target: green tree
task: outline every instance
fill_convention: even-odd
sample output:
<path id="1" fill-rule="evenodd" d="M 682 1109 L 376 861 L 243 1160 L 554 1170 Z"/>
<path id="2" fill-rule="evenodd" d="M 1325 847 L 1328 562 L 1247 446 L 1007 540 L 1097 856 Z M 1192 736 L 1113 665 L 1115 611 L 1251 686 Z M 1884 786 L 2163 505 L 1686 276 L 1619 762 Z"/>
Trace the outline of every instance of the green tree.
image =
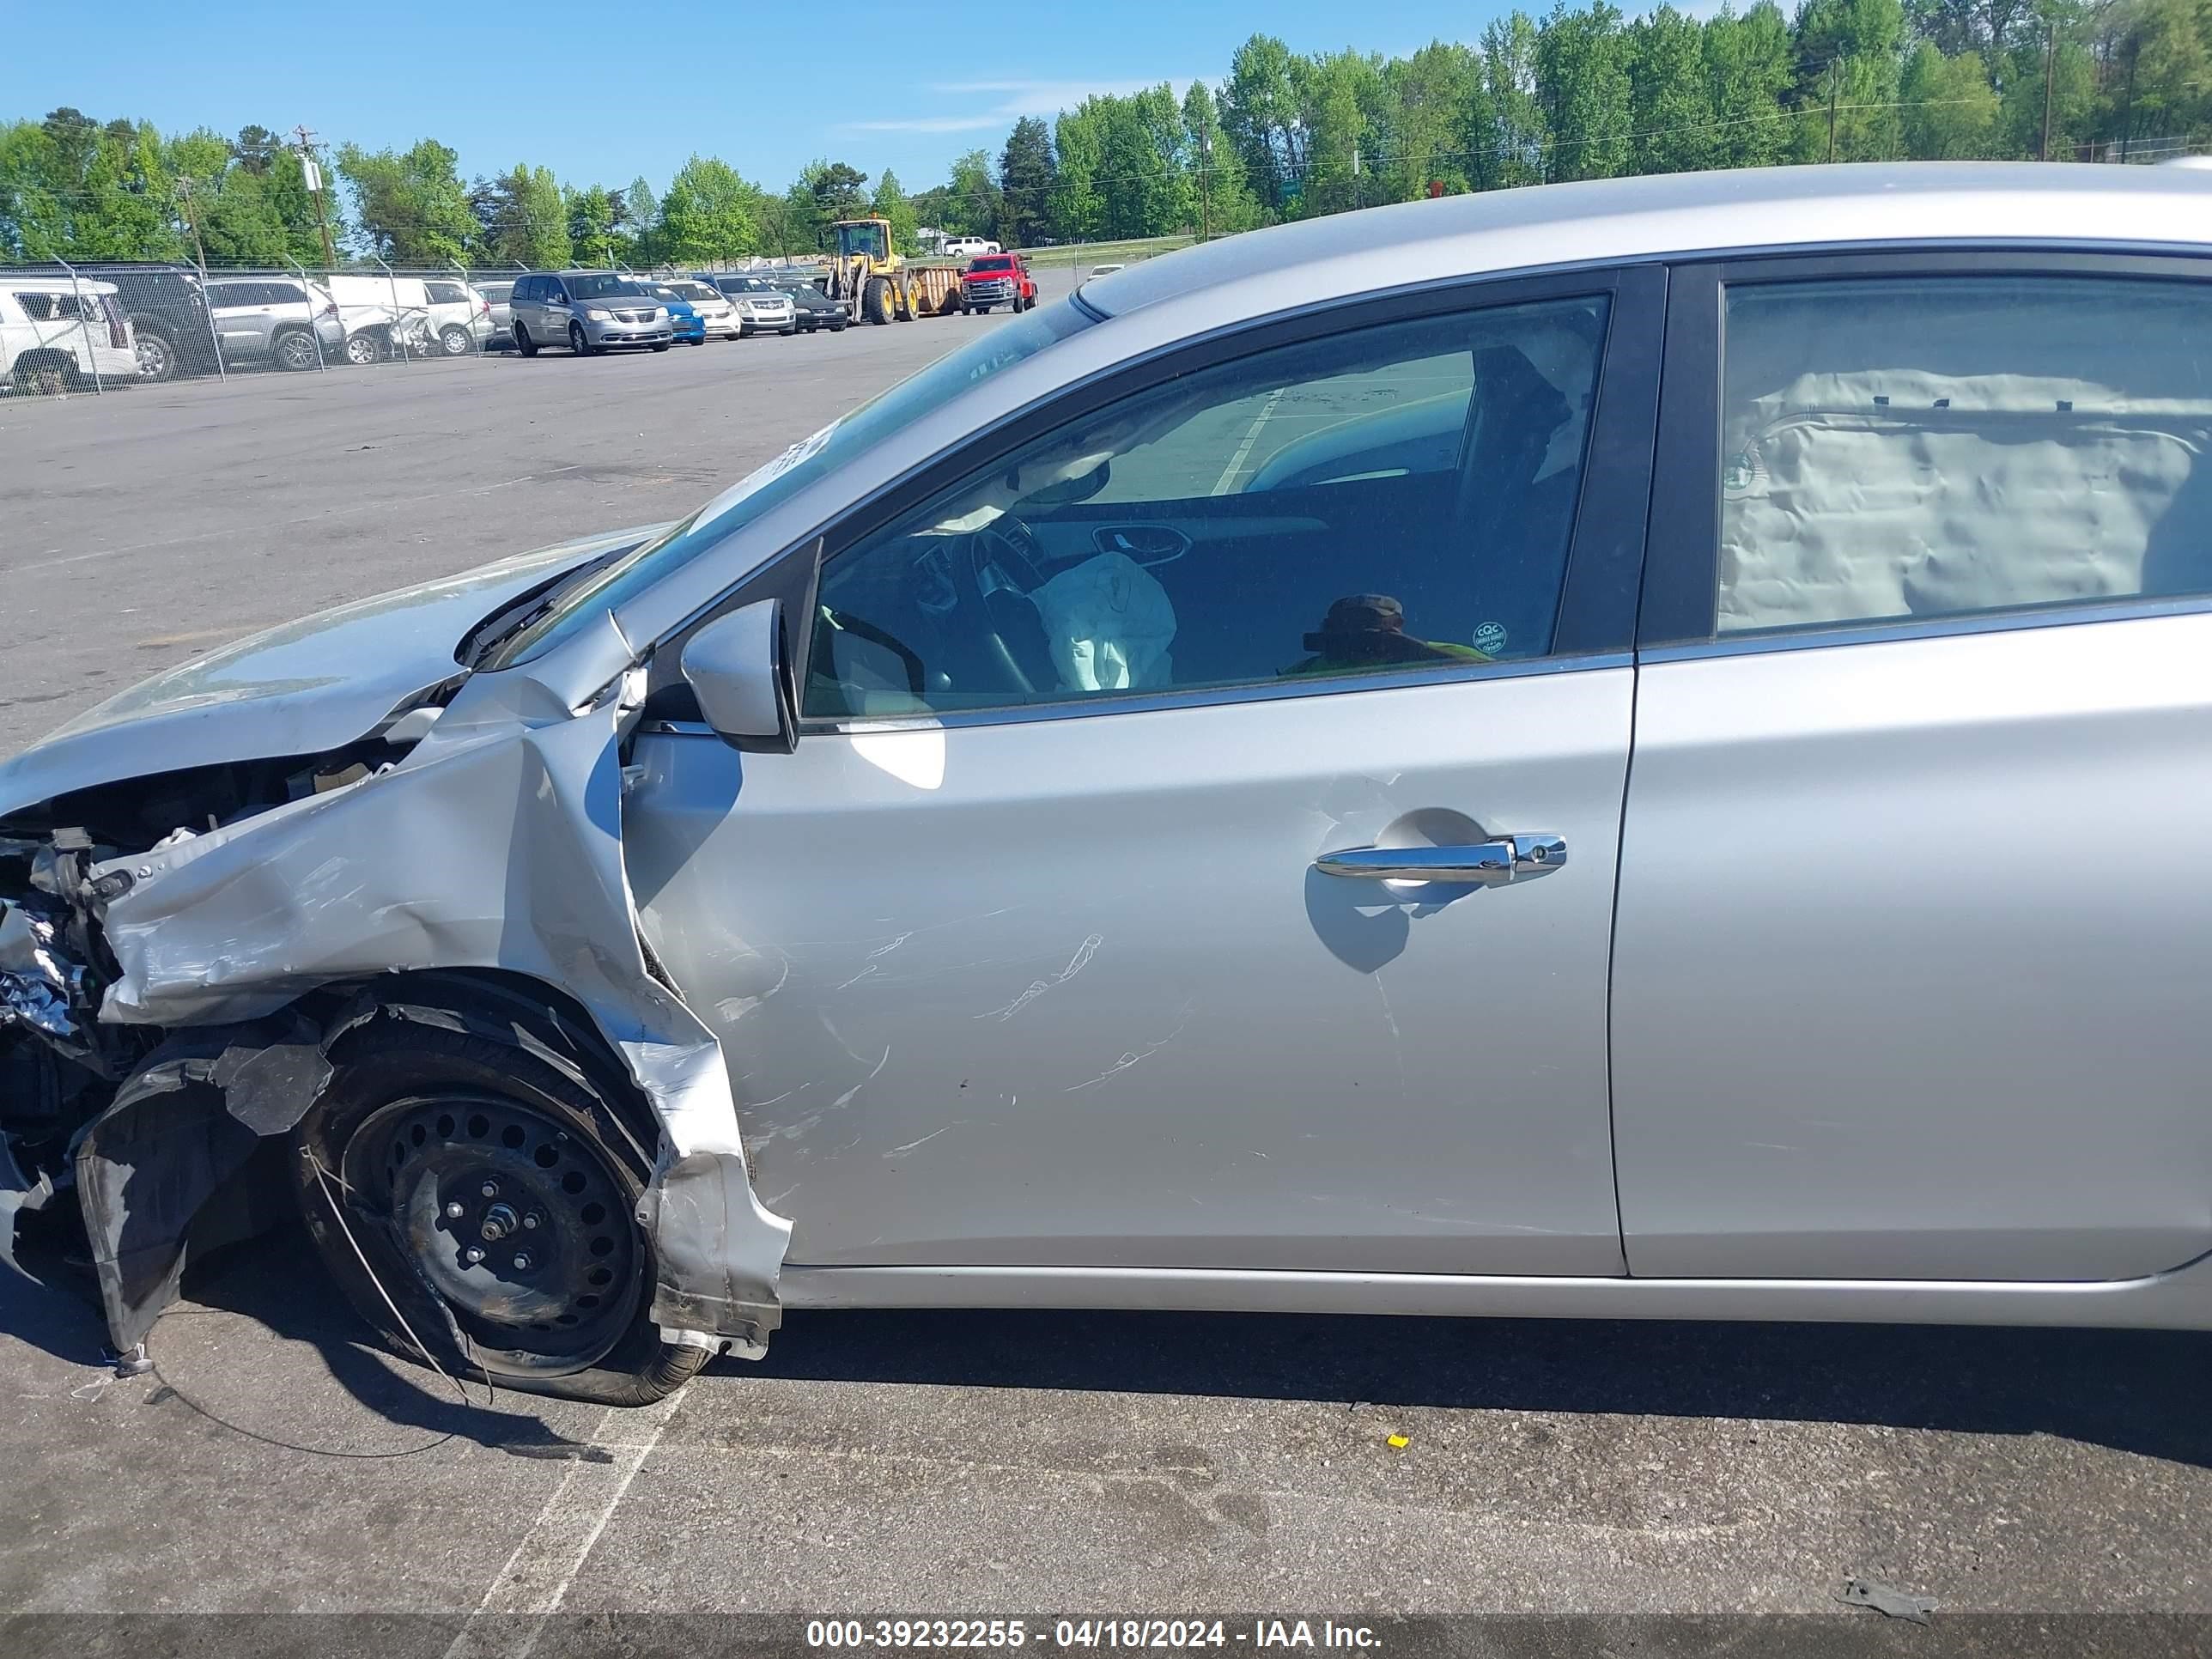
<path id="1" fill-rule="evenodd" d="M 1304 168 L 1295 214 L 1301 216 L 1335 212 L 1365 204 L 1364 174 L 1368 158 L 1374 154 L 1362 98 L 1363 84 L 1372 66 L 1356 54 L 1347 52 L 1295 60 L 1294 80 L 1299 89 L 1299 124 L 1304 141 Z"/>
<path id="2" fill-rule="evenodd" d="M 801 174 L 823 218 L 830 222 L 864 216 L 868 199 L 864 188 L 869 176 L 843 162 L 816 161 Z"/>
<path id="3" fill-rule="evenodd" d="M 720 159 L 693 156 L 676 175 L 660 202 L 659 247 L 663 258 L 678 264 L 723 263 L 743 258 L 759 250 L 761 193 Z"/>
<path id="4" fill-rule="evenodd" d="M 2212 23 L 2201 0 L 2119 0 L 2098 16 L 2106 72 L 2105 112 L 2100 123 L 2104 136 L 2128 150 L 2139 137 L 2163 137 L 2204 131 L 2212 94 L 2212 61 L 2208 61 L 2208 47 L 2212 47 Z"/>
<path id="5" fill-rule="evenodd" d="M 2066 0 L 2039 0 L 2034 15 L 2015 31 L 2014 43 L 2001 53 L 1997 147 L 2002 155 L 2022 159 L 2042 158 L 2047 112 L 2049 134 L 2048 160 L 2070 160 L 2076 145 L 2097 137 L 2100 111 L 2096 63 L 2083 34 L 2081 9 Z"/>
<path id="6" fill-rule="evenodd" d="M 0 248 L 11 257 L 33 259 L 175 258 L 189 257 L 189 246 L 160 137 L 150 125 L 120 120 L 100 125 L 74 108 L 64 107 L 37 123 L 20 122 L 0 130 Z"/>
<path id="7" fill-rule="evenodd" d="M 228 148 L 231 157 L 241 171 L 251 175 L 264 175 L 270 172 L 278 155 L 286 152 L 283 142 L 278 135 L 258 125 L 248 125 L 241 129 Z"/>
<path id="8" fill-rule="evenodd" d="M 1382 155 L 1376 162 L 1377 188 L 1370 199 L 1415 199 L 1427 195 L 1432 182 L 1453 194 L 1472 187 L 1469 151 L 1478 141 L 1470 131 L 1470 112 L 1480 88 L 1481 65 L 1478 53 L 1459 44 L 1437 41 L 1383 67 L 1383 78 L 1391 118 L 1381 136 Z"/>
<path id="9" fill-rule="evenodd" d="M 519 265 L 534 269 L 557 269 L 568 264 L 576 252 L 570 234 L 570 207 L 550 169 L 519 163 L 508 172 L 489 179 L 478 179 L 470 191 L 468 202 L 476 228 L 472 251 L 476 263 L 495 265 Z"/>
<path id="10" fill-rule="evenodd" d="M 1050 130 L 1041 118 L 1024 116 L 1016 122 L 999 161 L 999 181 L 1002 202 L 1002 223 L 1007 246 L 1032 246 L 1050 232 L 1058 170 Z"/>
<path id="11" fill-rule="evenodd" d="M 1291 55 L 1281 40 L 1255 33 L 1233 54 L 1230 76 L 1219 96 L 1222 124 L 1238 149 L 1251 187 L 1271 215 L 1284 212 L 1297 193 L 1305 165 L 1305 139 Z M 1061 165 L 1066 165 L 1064 144 Z"/>
<path id="12" fill-rule="evenodd" d="M 1053 204 L 1052 222 L 1054 234 L 1060 240 L 1081 242 L 1099 240 L 1103 234 L 1106 212 L 1103 176 L 1103 137 L 1095 99 L 1073 112 L 1061 112 L 1054 126 L 1060 182 Z M 952 204 L 947 201 L 945 224 L 951 229 Z"/>
<path id="13" fill-rule="evenodd" d="M 1552 131 L 1542 99 L 1539 70 L 1540 28 L 1528 15 L 1516 10 L 1486 25 L 1482 39 L 1484 76 L 1477 113 L 1479 119 L 1471 131 L 1474 180 L 1478 189 L 1511 187 L 1542 182 L 1549 162 Z"/>
<path id="14" fill-rule="evenodd" d="M 354 196 L 356 222 L 363 251 L 397 264 L 441 267 L 462 258 L 477 228 L 467 193 L 456 172 L 457 153 L 434 140 L 425 137 L 404 153 L 366 151 L 351 143 L 339 146 L 337 167 Z"/>
<path id="15" fill-rule="evenodd" d="M 1569 11 L 1565 0 L 1559 0 L 1539 36 L 1536 57 L 1538 94 L 1546 110 L 1552 143 L 1547 177 L 1559 180 L 1612 178 L 1630 170 L 1632 123 L 1632 84 L 1629 70 L 1630 45 L 1620 12 L 1603 0 L 1595 0 L 1587 10 Z"/>
<path id="16" fill-rule="evenodd" d="M 1786 21 L 1774 0 L 1759 0 L 1739 15 L 1725 9 L 1705 24 L 1703 47 L 1715 123 L 1711 150 L 1712 166 L 1728 167 L 1769 166 L 1787 158 L 1792 141 L 1792 128 L 1783 103 L 1793 83 L 1794 50 Z"/>
<path id="17" fill-rule="evenodd" d="M 612 264 L 626 250 L 616 231 L 615 198 L 605 188 L 595 185 L 581 190 L 563 190 L 567 232 L 574 257 L 600 265 Z"/>
<path id="18" fill-rule="evenodd" d="M 880 175 L 869 205 L 870 212 L 888 221 L 894 251 L 909 256 L 919 251 L 916 238 L 918 219 L 912 202 L 902 188 L 894 173 L 886 168 Z"/>
<path id="19" fill-rule="evenodd" d="M 942 228 L 960 234 L 996 238 L 1001 210 L 1000 197 L 986 151 L 974 149 L 955 160 L 947 187 Z"/>
<path id="20" fill-rule="evenodd" d="M 1896 159 L 1903 153 L 1902 124 L 1898 105 L 1905 20 L 1900 0 L 1806 0 L 1794 27 L 1801 116 L 1794 138 L 1798 160 L 1876 161 Z"/>
<path id="21" fill-rule="evenodd" d="M 649 267 L 659 259 L 654 242 L 659 215 L 659 198 L 647 179 L 641 174 L 621 193 L 617 226 L 628 243 L 627 263 Z"/>
<path id="22" fill-rule="evenodd" d="M 1947 58 L 1931 40 L 1921 40 L 1908 58 L 1900 79 L 1901 134 L 1905 155 L 1915 160 L 1960 160 L 1988 157 L 1994 143 L 1998 99 L 1988 79 L 1984 61 L 1977 51 Z"/>
<path id="23" fill-rule="evenodd" d="M 1182 108 L 1186 151 L 1196 173 L 1195 189 L 1200 199 L 1200 225 L 1214 234 L 1231 234 L 1262 223 L 1262 210 L 1249 189 L 1240 150 L 1222 127 L 1215 99 L 1204 82 L 1194 81 L 1186 91 Z"/>
<path id="24" fill-rule="evenodd" d="M 1705 62 L 1705 30 L 1670 5 L 1662 4 L 1630 26 L 1628 46 L 1632 89 L 1631 114 L 1632 140 L 1628 166 L 1638 173 L 1656 173 L 1698 170 L 1712 164 L 1716 137 L 1713 86 Z"/>

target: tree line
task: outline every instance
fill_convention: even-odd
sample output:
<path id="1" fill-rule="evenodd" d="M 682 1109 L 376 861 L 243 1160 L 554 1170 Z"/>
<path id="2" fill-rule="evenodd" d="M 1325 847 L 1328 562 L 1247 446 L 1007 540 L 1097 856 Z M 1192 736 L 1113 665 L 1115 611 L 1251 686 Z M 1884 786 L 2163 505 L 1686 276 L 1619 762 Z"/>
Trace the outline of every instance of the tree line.
<path id="1" fill-rule="evenodd" d="M 771 194 L 716 156 L 693 156 L 658 192 L 642 176 L 624 185 L 564 184 L 548 167 L 520 163 L 504 173 L 465 180 L 454 149 L 428 137 L 404 150 L 370 151 L 347 143 L 324 155 L 253 125 L 230 139 L 206 129 L 167 138 L 147 122 L 96 121 L 69 107 L 0 126 L 0 260 L 163 259 L 233 267 L 324 266 L 327 253 L 413 268 L 557 267 L 570 264 L 719 264 L 763 252 L 815 252 L 820 228 L 836 218 L 882 215 L 909 252 L 918 227 L 911 201 L 890 170 L 873 181 L 845 163 L 813 162 L 782 195 Z M 319 197 L 309 187 L 309 158 L 345 185 Z"/>
<path id="2" fill-rule="evenodd" d="M 1990 159 L 2120 159 L 2198 145 L 2212 122 L 2212 3 L 2185 0 L 1802 0 L 1792 15 L 1769 0 L 1698 20 L 1668 4 L 1632 18 L 1605 0 L 1571 9 L 1562 1 L 1540 19 L 1519 10 L 1493 21 L 1474 45 L 1438 41 L 1402 58 L 1347 52 L 1299 55 L 1265 33 L 1249 38 L 1217 84 L 1194 83 L 1178 102 L 1165 85 L 1124 97 L 1092 97 L 1052 124 L 1020 122 L 992 171 L 980 152 L 963 158 L 939 222 L 1016 244 L 1226 231 L 1389 202 L 1548 182 L 1794 162 Z"/>
<path id="3" fill-rule="evenodd" d="M 995 157 L 979 149 L 958 158 L 944 183 L 909 197 L 895 174 L 817 160 L 780 193 L 747 179 L 720 157 L 695 155 L 662 187 L 564 182 L 542 165 L 464 180 L 454 150 L 428 137 L 405 150 L 307 149 L 259 126 L 165 137 L 146 122 L 94 120 L 71 108 L 0 125 L 0 259 L 203 259 L 210 265 L 323 264 L 327 246 L 400 265 L 704 264 L 815 249 L 830 221 L 880 214 L 908 252 L 923 225 L 1019 246 L 1233 231 L 1381 203 L 1551 181 L 1801 161 L 1923 159 L 2118 158 L 2197 143 L 2212 124 L 2212 0 L 1801 0 L 1793 16 L 1769 0 L 1698 21 L 1667 4 L 1632 19 L 1604 0 L 1572 9 L 1561 0 L 1541 18 L 1518 10 L 1492 21 L 1474 44 L 1438 41 L 1402 58 L 1347 52 L 1299 54 L 1264 33 L 1247 40 L 1219 82 L 1091 97 L 1052 120 L 1023 118 Z M 344 183 L 318 197 L 303 156 Z"/>

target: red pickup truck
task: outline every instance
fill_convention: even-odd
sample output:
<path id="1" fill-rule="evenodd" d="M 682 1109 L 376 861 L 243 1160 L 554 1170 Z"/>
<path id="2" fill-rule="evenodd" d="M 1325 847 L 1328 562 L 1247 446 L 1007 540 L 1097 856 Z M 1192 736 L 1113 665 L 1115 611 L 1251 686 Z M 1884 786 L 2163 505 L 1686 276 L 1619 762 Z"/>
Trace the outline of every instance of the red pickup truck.
<path id="1" fill-rule="evenodd" d="M 1017 312 L 1036 307 L 1036 285 L 1021 255 L 1004 252 L 975 256 L 961 272 L 961 295 L 963 310 L 987 313 L 997 304 L 1007 304 Z"/>

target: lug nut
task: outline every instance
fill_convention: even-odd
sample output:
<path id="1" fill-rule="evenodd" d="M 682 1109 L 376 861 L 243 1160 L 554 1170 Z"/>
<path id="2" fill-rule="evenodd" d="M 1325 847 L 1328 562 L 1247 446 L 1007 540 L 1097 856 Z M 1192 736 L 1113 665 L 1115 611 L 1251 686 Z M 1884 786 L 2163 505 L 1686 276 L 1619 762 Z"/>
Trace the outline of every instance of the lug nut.
<path id="1" fill-rule="evenodd" d="M 532 1265 L 532 1260 L 527 1253 L 518 1252 L 513 1259 L 513 1265 L 515 1270 L 527 1272 Z"/>
<path id="2" fill-rule="evenodd" d="M 520 1224 L 526 1230 L 535 1230 L 540 1224 L 540 1218 L 535 1212 L 526 1213 Z"/>
<path id="3" fill-rule="evenodd" d="M 459 1219 L 465 1213 L 465 1207 L 459 1200 L 448 1202 L 446 1206 L 444 1212 L 448 1218 Z"/>
<path id="4" fill-rule="evenodd" d="M 480 1189 L 482 1196 L 489 1199 L 497 1196 L 498 1189 L 495 1182 L 485 1181 Z"/>
<path id="5" fill-rule="evenodd" d="M 464 1260 L 471 1266 L 479 1263 L 484 1259 L 485 1252 L 482 1248 L 471 1246 L 464 1252 Z"/>

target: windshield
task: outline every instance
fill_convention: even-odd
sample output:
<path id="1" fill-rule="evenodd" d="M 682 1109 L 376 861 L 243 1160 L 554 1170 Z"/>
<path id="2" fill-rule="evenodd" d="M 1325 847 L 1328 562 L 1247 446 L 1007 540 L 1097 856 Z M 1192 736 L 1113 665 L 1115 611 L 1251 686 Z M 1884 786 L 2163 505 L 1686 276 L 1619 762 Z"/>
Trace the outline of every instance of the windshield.
<path id="1" fill-rule="evenodd" d="M 863 253 L 880 259 L 884 254 L 884 228 L 881 224 L 871 222 L 842 225 L 838 228 L 838 244 L 840 254 L 847 258 Z"/>
<path id="2" fill-rule="evenodd" d="M 786 450 L 710 501 L 690 518 L 574 586 L 500 646 L 483 666 L 494 670 L 536 658 L 713 548 L 800 490 L 974 386 L 1090 325 L 1091 319 L 1064 300 L 1048 308 L 1030 312 L 974 340 Z"/>
<path id="3" fill-rule="evenodd" d="M 617 276 L 588 274 L 568 277 L 564 280 L 572 298 L 585 299 L 650 297 L 640 283 Z"/>

